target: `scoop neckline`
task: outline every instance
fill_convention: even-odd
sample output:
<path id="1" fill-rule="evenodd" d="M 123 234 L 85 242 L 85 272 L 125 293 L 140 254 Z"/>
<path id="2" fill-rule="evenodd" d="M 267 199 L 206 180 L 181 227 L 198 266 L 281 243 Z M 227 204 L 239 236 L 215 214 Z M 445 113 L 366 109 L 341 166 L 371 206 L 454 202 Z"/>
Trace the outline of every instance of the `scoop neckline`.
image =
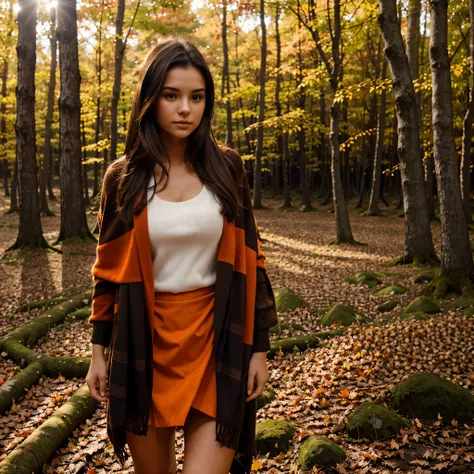
<path id="1" fill-rule="evenodd" d="M 154 192 L 154 197 L 163 202 L 173 204 L 182 204 L 187 203 L 193 201 L 199 197 L 203 192 L 205 187 L 205 185 L 204 183 L 199 193 L 190 199 L 183 201 L 173 201 L 165 200 L 161 198 L 155 193 Z"/>

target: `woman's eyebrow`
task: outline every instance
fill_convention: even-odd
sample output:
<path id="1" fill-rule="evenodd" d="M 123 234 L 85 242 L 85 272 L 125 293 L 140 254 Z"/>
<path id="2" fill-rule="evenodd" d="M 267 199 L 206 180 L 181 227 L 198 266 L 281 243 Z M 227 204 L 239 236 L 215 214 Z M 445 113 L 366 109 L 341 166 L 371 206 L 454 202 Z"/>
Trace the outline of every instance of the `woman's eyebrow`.
<path id="1" fill-rule="evenodd" d="M 161 88 L 164 89 L 168 89 L 176 91 L 178 91 L 181 89 L 169 86 L 165 86 Z M 205 92 L 205 88 L 201 88 L 191 91 L 194 92 Z"/>

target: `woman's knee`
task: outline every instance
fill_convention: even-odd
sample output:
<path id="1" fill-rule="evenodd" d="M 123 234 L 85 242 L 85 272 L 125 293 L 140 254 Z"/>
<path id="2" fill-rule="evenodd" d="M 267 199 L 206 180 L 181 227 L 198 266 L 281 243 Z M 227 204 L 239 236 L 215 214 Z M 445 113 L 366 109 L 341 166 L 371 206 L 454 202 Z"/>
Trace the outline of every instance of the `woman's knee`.
<path id="1" fill-rule="evenodd" d="M 146 436 L 136 435 L 129 431 L 126 431 L 126 438 L 131 454 L 133 461 L 135 474 L 176 474 L 177 470 L 175 451 L 175 427 L 156 427 L 149 425 Z"/>

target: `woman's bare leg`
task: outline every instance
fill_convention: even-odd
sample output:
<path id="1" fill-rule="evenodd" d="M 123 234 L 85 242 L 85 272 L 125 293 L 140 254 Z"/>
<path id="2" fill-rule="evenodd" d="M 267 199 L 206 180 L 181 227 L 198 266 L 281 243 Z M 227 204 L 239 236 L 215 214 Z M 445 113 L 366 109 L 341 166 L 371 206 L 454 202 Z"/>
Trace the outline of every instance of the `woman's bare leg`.
<path id="1" fill-rule="evenodd" d="M 216 423 L 215 419 L 193 408 L 191 408 L 184 426 L 184 438 L 185 442 L 184 451 L 184 455 L 183 474 L 228 474 L 236 451 L 227 447 L 221 447 L 219 442 L 215 441 Z"/>
<path id="2" fill-rule="evenodd" d="M 156 427 L 149 425 L 146 436 L 136 435 L 129 431 L 126 431 L 126 440 L 132 456 L 135 474 L 177 474 L 177 468 L 175 450 L 175 427 Z"/>

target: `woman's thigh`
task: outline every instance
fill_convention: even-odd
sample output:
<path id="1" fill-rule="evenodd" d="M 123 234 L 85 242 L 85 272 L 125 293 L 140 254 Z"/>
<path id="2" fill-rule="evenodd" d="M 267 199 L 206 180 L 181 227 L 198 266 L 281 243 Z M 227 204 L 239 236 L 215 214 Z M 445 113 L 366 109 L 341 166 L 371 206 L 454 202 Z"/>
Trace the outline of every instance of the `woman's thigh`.
<path id="1" fill-rule="evenodd" d="M 177 470 L 175 451 L 175 427 L 156 427 L 149 425 L 146 436 L 136 435 L 129 431 L 126 431 L 126 440 L 132 456 L 134 467 L 134 474 L 175 474 Z"/>
<path id="2" fill-rule="evenodd" d="M 191 407 L 184 426 L 184 455 L 183 474 L 228 474 L 236 451 L 227 447 L 221 447 L 219 442 L 215 441 L 216 423 L 215 419 Z"/>

